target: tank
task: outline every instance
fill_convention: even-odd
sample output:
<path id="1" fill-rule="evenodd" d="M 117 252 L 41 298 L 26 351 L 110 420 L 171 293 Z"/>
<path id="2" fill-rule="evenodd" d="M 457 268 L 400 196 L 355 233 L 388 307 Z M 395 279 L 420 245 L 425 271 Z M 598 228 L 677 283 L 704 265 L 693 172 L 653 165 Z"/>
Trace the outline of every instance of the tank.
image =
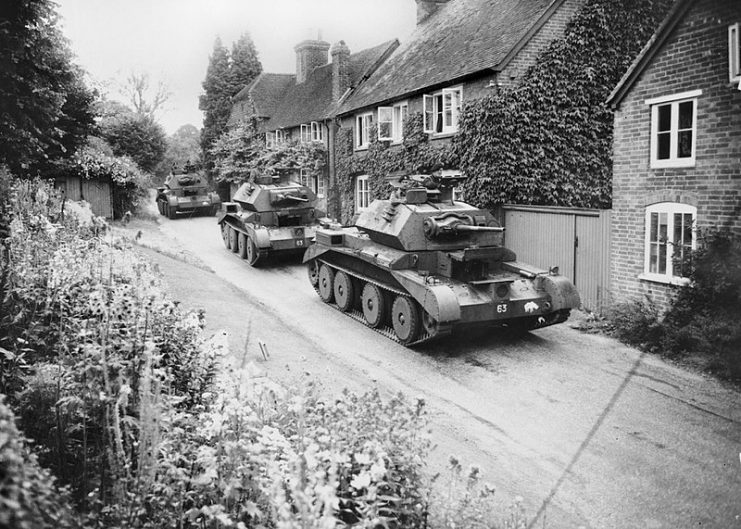
<path id="1" fill-rule="evenodd" d="M 266 175 L 253 177 L 250 181 L 241 185 L 230 202 L 223 203 L 218 221 L 226 248 L 238 254 L 252 266 L 259 266 L 268 256 L 278 254 L 303 253 L 314 238 L 318 220 L 324 213 L 316 208 L 317 195 L 308 187 L 291 180 L 286 172 L 276 175 Z"/>
<path id="2" fill-rule="evenodd" d="M 360 214 L 353 227 L 326 225 L 316 230 L 316 241 L 304 255 L 310 281 L 321 300 L 404 345 L 418 344 L 470 326 L 504 327 L 522 332 L 559 323 L 567 320 L 571 309 L 579 307 L 580 299 L 575 286 L 554 267 L 544 270 L 518 261 L 514 252 L 502 246 L 504 228 L 499 225 L 491 213 L 453 199 L 453 189 L 463 181 L 460 176 L 415 175 L 396 178 L 390 182 L 394 190 L 389 200 L 376 200 Z"/>
<path id="3" fill-rule="evenodd" d="M 157 189 L 157 195 L 156 200 L 159 213 L 171 219 L 175 219 L 180 214 L 184 213 L 191 214 L 203 214 L 214 215 L 219 212 L 221 201 L 218 194 L 209 191 L 206 177 L 197 172 L 178 173 L 172 173 L 166 178 L 164 186 Z"/>

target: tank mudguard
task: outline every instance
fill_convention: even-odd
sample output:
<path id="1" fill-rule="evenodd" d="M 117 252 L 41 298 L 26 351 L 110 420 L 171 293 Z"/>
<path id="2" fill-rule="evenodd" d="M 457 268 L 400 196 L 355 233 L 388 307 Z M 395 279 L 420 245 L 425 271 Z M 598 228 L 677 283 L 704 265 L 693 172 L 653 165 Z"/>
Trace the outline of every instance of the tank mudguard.
<path id="1" fill-rule="evenodd" d="M 580 297 L 575 286 L 570 280 L 563 276 L 557 275 L 540 275 L 537 280 L 543 282 L 538 286 L 543 289 L 551 296 L 552 310 L 571 309 L 579 308 L 581 304 Z"/>
<path id="2" fill-rule="evenodd" d="M 306 263 L 324 254 L 330 250 L 330 248 L 321 245 L 313 244 L 307 248 L 304 254 L 302 262 Z"/>
<path id="3" fill-rule="evenodd" d="M 246 226 L 246 230 L 251 239 L 253 240 L 258 249 L 268 249 L 271 247 L 271 243 L 269 231 L 263 227 L 259 227 L 255 228 L 251 226 Z"/>
<path id="4" fill-rule="evenodd" d="M 448 287 L 444 285 L 433 285 L 419 284 L 419 274 L 403 271 L 391 271 L 392 276 L 400 283 L 423 308 L 433 318 L 440 323 L 452 323 L 460 320 L 461 316 L 460 306 L 457 298 L 454 292 Z"/>

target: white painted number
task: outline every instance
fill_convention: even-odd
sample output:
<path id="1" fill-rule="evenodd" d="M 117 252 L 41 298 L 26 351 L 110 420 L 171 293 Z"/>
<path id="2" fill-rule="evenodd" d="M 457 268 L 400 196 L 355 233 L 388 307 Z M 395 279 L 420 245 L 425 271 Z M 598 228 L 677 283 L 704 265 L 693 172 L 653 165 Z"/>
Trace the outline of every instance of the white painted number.
<path id="1" fill-rule="evenodd" d="M 302 240 L 296 240 L 296 246 L 302 246 L 304 245 L 304 241 Z"/>
<path id="2" fill-rule="evenodd" d="M 497 305 L 497 312 L 500 313 L 506 313 L 508 309 L 508 305 L 506 304 L 501 304 Z"/>

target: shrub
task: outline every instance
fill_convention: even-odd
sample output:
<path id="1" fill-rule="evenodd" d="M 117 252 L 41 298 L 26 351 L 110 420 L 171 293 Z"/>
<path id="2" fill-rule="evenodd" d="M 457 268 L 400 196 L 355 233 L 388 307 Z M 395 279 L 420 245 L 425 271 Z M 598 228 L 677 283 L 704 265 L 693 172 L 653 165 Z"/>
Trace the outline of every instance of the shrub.
<path id="1" fill-rule="evenodd" d="M 66 490 L 57 488 L 54 479 L 47 471 L 40 467 L 34 455 L 30 453 L 26 441 L 17 430 L 13 413 L 0 395 L 0 527 L 23 529 L 62 529 L 82 526 L 69 506 L 69 499 Z"/>
<path id="2" fill-rule="evenodd" d="M 626 302 L 616 304 L 609 309 L 608 316 L 612 323 L 615 337 L 627 344 L 644 347 L 650 350 L 654 350 L 658 348 L 663 337 L 664 331 L 660 321 L 660 311 L 650 300 L 639 302 Z"/>

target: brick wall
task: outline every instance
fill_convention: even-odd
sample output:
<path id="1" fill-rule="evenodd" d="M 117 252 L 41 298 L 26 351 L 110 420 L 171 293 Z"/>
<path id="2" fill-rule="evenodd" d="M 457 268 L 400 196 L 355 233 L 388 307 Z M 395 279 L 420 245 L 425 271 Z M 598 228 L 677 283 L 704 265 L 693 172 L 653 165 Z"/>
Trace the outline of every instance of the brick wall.
<path id="1" fill-rule="evenodd" d="M 637 278 L 644 268 L 645 207 L 663 201 L 684 203 L 697 207 L 697 227 L 726 227 L 741 235 L 741 92 L 728 79 L 728 26 L 741 20 L 741 3 L 737 0 L 700 0 L 692 6 L 620 104 L 615 115 L 613 182 L 613 224 L 611 262 L 612 296 L 617 301 L 636 300 L 648 298 L 665 308 L 676 287 Z M 702 93 L 697 99 L 696 162 L 694 168 L 650 169 L 650 145 L 651 107 L 645 103 L 646 99 L 667 96 L 699 89 Z"/>

